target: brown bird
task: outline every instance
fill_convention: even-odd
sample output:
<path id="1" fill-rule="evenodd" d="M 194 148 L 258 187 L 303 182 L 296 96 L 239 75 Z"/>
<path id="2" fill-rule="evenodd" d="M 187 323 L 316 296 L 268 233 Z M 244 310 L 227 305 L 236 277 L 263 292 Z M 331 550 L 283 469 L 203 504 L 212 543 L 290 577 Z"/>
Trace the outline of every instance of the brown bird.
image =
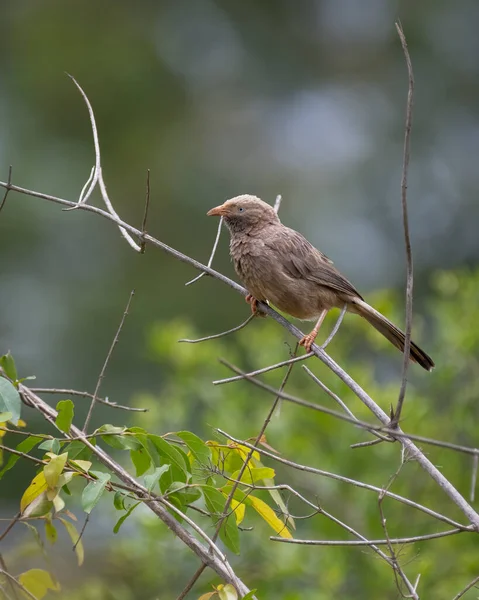
<path id="1" fill-rule="evenodd" d="M 249 293 L 246 299 L 251 305 L 252 313 L 257 313 L 257 301 L 269 302 L 291 316 L 305 320 L 318 320 L 311 333 L 303 337 L 300 343 L 309 352 L 327 312 L 334 307 L 342 308 L 346 304 L 348 311 L 364 318 L 399 350 L 404 351 L 405 334 L 385 317 L 364 301 L 352 284 L 334 267 L 331 260 L 313 246 L 299 233 L 283 225 L 274 209 L 266 203 L 253 195 L 240 195 L 209 211 L 208 216 L 222 216 L 230 232 L 230 251 L 236 271 Z M 410 359 L 429 371 L 434 367 L 434 361 L 411 340 L 410 349 Z"/>

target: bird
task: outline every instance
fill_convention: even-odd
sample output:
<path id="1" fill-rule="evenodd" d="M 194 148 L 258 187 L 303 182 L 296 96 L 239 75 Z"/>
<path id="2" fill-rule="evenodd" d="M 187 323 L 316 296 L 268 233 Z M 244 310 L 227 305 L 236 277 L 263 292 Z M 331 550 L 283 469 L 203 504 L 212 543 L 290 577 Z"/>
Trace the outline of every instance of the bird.
<path id="1" fill-rule="evenodd" d="M 404 352 L 405 334 L 382 314 L 367 303 L 355 288 L 326 255 L 317 249 L 300 233 L 282 224 L 274 208 L 256 196 L 244 194 L 230 199 L 208 211 L 207 216 L 221 216 L 230 233 L 230 253 L 237 274 L 247 289 L 246 301 L 250 304 L 252 313 L 257 314 L 259 301 L 271 304 L 281 311 L 301 320 L 315 320 L 316 324 L 310 333 L 304 336 L 299 343 L 309 353 L 318 333 L 321 325 L 328 311 L 333 308 L 341 308 L 345 305 L 348 312 L 361 316 L 399 350 Z M 429 371 L 435 366 L 428 354 L 411 341 L 410 346 L 410 359 Z"/>

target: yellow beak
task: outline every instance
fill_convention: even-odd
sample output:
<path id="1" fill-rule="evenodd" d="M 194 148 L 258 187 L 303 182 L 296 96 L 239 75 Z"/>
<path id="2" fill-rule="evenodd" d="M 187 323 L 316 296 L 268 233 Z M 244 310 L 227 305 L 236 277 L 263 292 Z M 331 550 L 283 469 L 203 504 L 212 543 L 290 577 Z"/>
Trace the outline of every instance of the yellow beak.
<path id="1" fill-rule="evenodd" d="M 227 211 L 223 203 L 223 205 L 218 206 L 213 208 L 207 212 L 207 216 L 225 216 Z"/>

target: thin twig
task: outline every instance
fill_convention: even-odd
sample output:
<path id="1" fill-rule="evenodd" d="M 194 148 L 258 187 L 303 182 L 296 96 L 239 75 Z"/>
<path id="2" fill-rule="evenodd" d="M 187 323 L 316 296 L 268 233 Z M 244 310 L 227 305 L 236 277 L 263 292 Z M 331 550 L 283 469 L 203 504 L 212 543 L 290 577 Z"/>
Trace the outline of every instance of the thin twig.
<path id="1" fill-rule="evenodd" d="M 334 410 L 318 404 L 312 403 L 287 393 L 281 392 L 275 388 L 264 383 L 254 377 L 250 377 L 240 369 L 223 359 L 219 359 L 219 362 L 229 368 L 234 372 L 240 374 L 246 379 L 258 387 L 274 395 L 279 395 L 280 397 L 300 406 L 324 413 L 372 432 L 378 432 L 399 440 L 414 457 L 416 461 L 421 454 L 425 458 L 422 452 L 412 444 L 411 440 L 413 440 L 435 446 L 449 449 L 471 455 L 478 455 L 479 449 L 441 441 L 414 434 L 407 433 L 399 429 L 392 429 L 389 425 L 389 418 L 387 421 L 388 425 L 375 425 L 349 416 Z M 445 490 L 447 488 L 450 492 L 449 485 L 453 488 L 456 494 L 459 494 L 448 480 L 446 484 L 440 486 Z M 468 506 L 464 498 L 461 495 L 462 502 L 455 502 L 460 506 L 464 506 L 464 502 Z"/>
<path id="2" fill-rule="evenodd" d="M 454 596 L 453 600 L 458 600 L 463 597 L 466 592 L 470 589 L 475 586 L 475 584 L 479 582 L 479 575 L 478 575 L 462 590 L 455 596 Z"/>
<path id="3" fill-rule="evenodd" d="M 18 597 L 16 586 L 29 597 L 34 600 L 38 599 L 28 590 L 13 576 L 8 572 L 5 561 L 2 554 L 0 554 L 0 573 L 3 573 L 8 580 L 9 586 L 15 600 L 18 600 L 19 596 Z"/>
<path id="4" fill-rule="evenodd" d="M 309 466 L 300 464 L 277 455 L 257 446 L 256 451 L 261 454 L 282 464 L 300 471 L 310 473 L 328 478 L 376 493 L 382 493 L 382 488 L 327 471 Z M 470 526 L 465 526 L 454 520 L 425 506 L 390 491 L 385 491 L 386 496 L 397 501 L 421 511 L 430 516 L 454 527 L 464 530 L 472 530 Z M 254 446 L 247 441 L 238 439 L 220 429 L 216 429 L 217 432 L 235 443 L 251 448 Z"/>
<path id="5" fill-rule="evenodd" d="M 338 403 L 349 416 L 356 420 L 358 420 L 349 408 L 342 400 L 342 399 L 325 385 L 307 366 L 303 365 L 302 367 L 305 371 L 321 389 L 327 393 L 330 397 Z M 372 441 L 375 443 L 379 443 L 381 441 L 396 441 L 391 439 L 376 432 L 370 432 L 377 436 L 378 439 Z M 368 444 L 372 444 L 369 440 Z"/>
<path id="6" fill-rule="evenodd" d="M 229 507 L 243 475 L 248 467 L 249 463 L 269 424 L 277 406 L 280 400 L 279 394 L 277 395 L 271 407 L 253 444 L 253 446 L 249 451 L 238 473 L 237 480 L 233 485 L 229 493 L 223 509 L 223 514 L 219 520 L 217 526 L 213 539 L 216 540 L 219 534 L 220 529 L 228 514 Z M 280 386 L 279 391 L 282 392 L 286 385 L 293 367 L 295 363 L 290 363 Z M 294 357 L 298 349 L 299 345 L 297 342 L 293 355 Z"/>
<path id="7" fill-rule="evenodd" d="M 209 260 L 207 266 L 211 267 L 217 248 L 220 238 L 223 221 L 223 217 L 221 215 L 219 222 L 216 236 L 215 240 Z M 194 283 L 203 277 L 206 273 L 203 271 L 197 276 L 191 280 L 185 283 L 185 286 L 188 286 Z"/>
<path id="8" fill-rule="evenodd" d="M 182 591 L 177 598 L 177 600 L 183 600 L 186 596 L 191 590 L 207 566 L 203 563 L 197 570 L 193 575 L 192 577 L 185 587 Z"/>
<path id="9" fill-rule="evenodd" d="M 298 362 L 303 361 L 309 358 L 314 355 L 311 351 L 310 353 L 297 357 L 291 358 L 287 360 L 268 366 L 246 374 L 218 380 L 212 381 L 213 385 L 220 385 L 244 379 L 248 377 L 254 377 L 254 376 L 268 372 L 272 370 Z"/>
<path id="10" fill-rule="evenodd" d="M 473 458 L 472 476 L 471 479 L 470 502 L 474 502 L 475 500 L 475 492 L 477 479 L 477 475 L 479 463 L 479 455 L 475 454 Z"/>
<path id="11" fill-rule="evenodd" d="M 399 474 L 407 460 L 403 451 L 401 462 L 398 468 L 389 480 L 388 484 L 381 491 L 378 497 L 378 506 L 381 520 L 381 524 L 383 529 L 390 555 L 390 562 L 395 579 L 397 588 L 402 597 L 411 597 L 415 600 L 419 600 L 415 587 L 410 582 L 399 563 L 397 554 L 393 547 L 388 531 L 383 506 L 383 502 L 387 492 L 390 488 L 395 480 L 398 478 Z M 404 582 L 411 596 L 405 596 L 400 586 L 399 578 Z"/>
<path id="12" fill-rule="evenodd" d="M 118 219 L 118 215 L 114 209 L 108 196 L 105 183 L 103 177 L 101 163 L 101 157 L 98 133 L 93 109 L 85 92 L 73 76 L 67 73 L 81 94 L 87 107 L 90 119 L 95 151 L 95 164 L 93 176 L 91 174 L 89 180 L 91 180 L 88 190 L 83 194 L 85 187 L 83 189 L 78 202 L 74 208 L 78 208 L 85 205 L 97 184 L 99 185 L 102 197 L 109 213 Z M 135 251 L 140 252 L 141 248 L 132 238 L 125 228 L 120 227 L 120 232 L 124 238 Z"/>
<path id="13" fill-rule="evenodd" d="M 83 428 L 83 433 L 87 432 L 88 427 L 97 398 L 98 393 L 108 364 L 114 349 L 117 343 L 127 315 L 130 307 L 131 302 L 135 292 L 133 289 L 130 294 L 130 295 L 119 326 L 109 350 L 99 376 L 93 396 Z"/>
<path id="14" fill-rule="evenodd" d="M 1 203 L 0 204 L 0 213 L 3 208 L 6 202 L 8 194 L 9 194 L 12 176 L 12 165 L 9 166 L 7 185 L 6 190 Z"/>
<path id="15" fill-rule="evenodd" d="M 403 166 L 401 186 L 401 197 L 403 217 L 403 224 L 406 254 L 407 274 L 406 297 L 406 318 L 404 352 L 401 386 L 397 403 L 391 423 L 392 428 L 397 427 L 400 421 L 401 414 L 406 392 L 407 380 L 407 374 L 409 366 L 412 322 L 413 298 L 413 260 L 410 240 L 408 214 L 407 199 L 408 173 L 410 154 L 410 139 L 412 124 L 412 120 L 414 96 L 414 78 L 411 61 L 405 36 L 400 22 L 398 20 L 396 27 L 402 46 L 407 66 L 409 83 L 408 91 L 403 154 Z"/>
<path id="16" fill-rule="evenodd" d="M 282 195 L 280 194 L 279 193 L 276 197 L 274 207 L 273 207 L 276 213 L 278 214 L 281 205 L 282 199 Z"/>
<path id="17" fill-rule="evenodd" d="M 44 460 L 34 457 L 26 453 L 10 448 L 7 446 L 0 444 L 0 450 L 5 451 L 20 457 L 24 458 L 33 462 L 36 464 L 41 464 L 45 465 L 49 463 L 48 462 Z"/>
<path id="18" fill-rule="evenodd" d="M 142 236 L 140 240 L 140 245 L 141 253 L 144 254 L 146 247 L 146 242 L 144 238 L 144 234 L 146 233 L 146 228 L 149 208 L 150 200 L 150 169 L 147 169 L 146 185 L 146 189 L 145 206 L 143 219 L 142 224 Z"/>
<path id="19" fill-rule="evenodd" d="M 246 326 L 253 319 L 255 315 L 251 314 L 244 322 L 237 326 L 229 330 L 216 334 L 197 339 L 191 340 L 193 339 L 181 339 L 177 341 L 180 343 L 198 343 L 215 339 L 225 336 L 240 330 Z"/>
<path id="20" fill-rule="evenodd" d="M 323 352 L 332 340 L 338 331 L 343 320 L 347 309 L 347 304 L 344 304 L 343 308 L 342 308 L 334 327 L 333 328 L 330 334 L 323 344 L 320 347 L 322 351 L 323 349 Z"/>
<path id="21" fill-rule="evenodd" d="M 94 394 L 84 391 L 80 391 L 71 389 L 59 388 L 30 388 L 32 392 L 39 393 L 69 395 L 92 398 L 94 397 Z M 128 407 L 128 406 L 121 405 L 103 398 L 97 397 L 96 400 L 98 402 L 106 405 L 110 407 L 127 411 L 138 412 L 148 412 L 149 409 L 145 408 Z"/>
<path id="22" fill-rule="evenodd" d="M 17 523 L 21 516 L 21 512 L 18 512 L 10 521 L 10 522 L 5 531 L 0 534 L 0 542 L 2 541 L 15 525 Z"/>
<path id="23" fill-rule="evenodd" d="M 285 543 L 291 543 L 303 545 L 320 546 L 370 546 L 371 544 L 378 545 L 387 545 L 391 544 L 398 545 L 404 545 L 446 537 L 460 533 L 464 533 L 464 529 L 456 529 L 430 534 L 410 537 L 370 540 L 307 540 L 292 538 L 283 538 L 274 536 L 270 536 L 270 540 Z"/>

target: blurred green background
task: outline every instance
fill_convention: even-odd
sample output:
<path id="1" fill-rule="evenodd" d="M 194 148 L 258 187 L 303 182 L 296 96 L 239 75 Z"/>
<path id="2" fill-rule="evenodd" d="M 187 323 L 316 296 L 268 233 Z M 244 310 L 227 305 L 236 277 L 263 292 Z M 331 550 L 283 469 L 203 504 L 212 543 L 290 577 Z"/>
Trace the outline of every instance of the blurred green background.
<path id="1" fill-rule="evenodd" d="M 436 359 L 437 370 L 429 377 L 413 366 L 404 426 L 411 431 L 477 447 L 478 295 L 479 218 L 477 160 L 479 153 L 479 4 L 474 1 L 313 0 L 304 2 L 191 0 L 143 1 L 2 0 L 0 7 L 0 179 L 6 180 L 11 163 L 14 183 L 75 201 L 95 161 L 88 116 L 80 95 L 64 72 L 71 73 L 84 88 L 94 106 L 100 137 L 104 175 L 114 207 L 128 223 L 142 224 L 146 170 L 151 169 L 150 233 L 168 244 L 206 263 L 217 225 L 205 216 L 206 210 L 239 193 L 253 193 L 270 202 L 282 193 L 281 218 L 326 253 L 376 307 L 403 324 L 405 267 L 400 194 L 407 72 L 394 21 L 402 19 L 417 79 L 409 188 L 409 213 L 415 265 L 415 339 Z M 221 355 L 248 369 L 285 359 L 294 341 L 274 324 L 258 319 L 236 337 L 207 345 L 176 346 L 179 337 L 212 333 L 234 326 L 248 315 L 248 306 L 226 286 L 206 278 L 188 289 L 183 284 L 197 273 L 153 248 L 136 256 L 112 225 L 97 217 L 12 193 L 0 217 L 0 354 L 11 349 L 22 375 L 36 374 L 35 385 L 92 390 L 131 289 L 137 289 L 130 313 L 101 391 L 116 402 L 150 407 L 146 417 L 97 409 L 94 423 L 141 424 L 158 433 L 187 428 L 210 440 L 217 426 L 238 437 L 256 435 L 271 400 L 245 384 L 215 389 L 210 382 L 227 374 L 216 358 Z M 68 598 L 121 599 L 175 598 L 199 564 L 149 514 L 138 515 L 137 528 L 112 536 L 115 515 L 105 501 L 85 532 L 86 564 L 79 570 L 65 538 L 62 552 L 52 550 L 53 565 Z M 253 532 L 244 534 L 242 557 L 232 560 L 240 576 L 265 599 L 396 598 L 392 572 L 368 550 L 296 547 L 269 543 L 269 532 L 258 522 Z M 349 426 L 287 405 L 269 429 L 268 442 L 289 458 L 383 486 L 398 466 L 399 450 L 393 446 L 350 451 L 349 444 L 368 438 Z M 330 353 L 387 409 L 400 387 L 401 356 L 358 320 L 347 317 Z M 404 550 L 410 578 L 421 572 L 425 597 L 450 598 L 478 572 L 479 554 L 476 540 L 459 536 Z M 382 537 L 376 497 L 339 485 L 279 469 L 278 480 L 297 487 L 367 535 Z M 408 464 L 393 488 L 460 519 L 458 513 L 414 464 Z M 470 485 L 470 458 L 428 447 L 428 455 L 466 496 Z M 438 530 L 423 514 L 388 504 L 392 535 L 411 535 Z M 1 481 L 1 516 L 12 515 L 33 471 L 28 465 Z M 4 542 L 14 571 L 41 561 L 18 526 Z M 343 535 L 320 518 L 300 522 L 298 537 L 336 538 Z M 289 390 L 325 404 L 327 400 L 297 367 Z M 363 417 L 367 416 L 357 401 L 318 364 L 310 365 Z M 214 265 L 227 275 L 233 275 L 224 234 Z M 216 580 L 207 571 L 189 597 L 196 598 Z M 283 374 L 274 372 L 266 380 L 278 386 Z M 32 428 L 36 417 L 27 411 L 25 417 Z"/>

